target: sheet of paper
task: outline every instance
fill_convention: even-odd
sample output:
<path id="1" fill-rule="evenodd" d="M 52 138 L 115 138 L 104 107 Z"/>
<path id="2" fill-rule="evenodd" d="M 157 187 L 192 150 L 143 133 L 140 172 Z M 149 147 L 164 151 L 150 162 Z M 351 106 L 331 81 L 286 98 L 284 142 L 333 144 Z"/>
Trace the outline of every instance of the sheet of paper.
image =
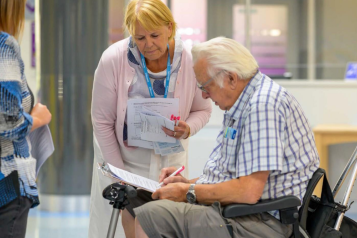
<path id="1" fill-rule="evenodd" d="M 45 162 L 52 154 L 54 151 L 54 145 L 52 140 L 52 136 L 49 128 L 48 125 L 46 125 L 39 128 L 38 128 L 29 134 L 29 137 L 31 142 L 32 150 L 31 148 L 31 153 L 32 157 L 36 159 L 36 176 L 37 176 L 41 167 Z"/>
<path id="2" fill-rule="evenodd" d="M 156 150 L 163 156 L 169 155 L 170 154 L 179 153 L 183 151 L 184 151 L 184 149 L 180 140 L 177 140 L 173 143 L 154 142 L 155 147 L 157 148 Z"/>
<path id="3" fill-rule="evenodd" d="M 175 98 L 142 98 L 138 99 L 132 99 L 128 100 L 127 108 L 127 115 L 128 137 L 128 146 L 134 146 L 152 149 L 154 149 L 153 142 L 147 141 L 141 139 L 141 120 L 140 115 L 144 106 L 148 110 L 162 115 L 164 117 L 169 118 L 173 115 L 178 116 L 179 106 L 179 99 Z"/>
<path id="4" fill-rule="evenodd" d="M 110 170 L 117 178 L 123 182 L 133 186 L 141 188 L 150 192 L 155 192 L 158 187 L 159 183 L 153 180 L 134 174 L 116 167 L 107 163 L 108 166 Z"/>
<path id="5" fill-rule="evenodd" d="M 142 123 L 141 128 L 141 139 L 144 140 L 149 141 L 162 142 L 175 143 L 176 139 L 165 134 L 163 130 L 160 128 L 165 127 L 171 130 L 174 130 L 174 122 L 164 117 L 160 116 L 156 116 L 148 115 L 144 113 L 140 113 L 141 123 Z"/>

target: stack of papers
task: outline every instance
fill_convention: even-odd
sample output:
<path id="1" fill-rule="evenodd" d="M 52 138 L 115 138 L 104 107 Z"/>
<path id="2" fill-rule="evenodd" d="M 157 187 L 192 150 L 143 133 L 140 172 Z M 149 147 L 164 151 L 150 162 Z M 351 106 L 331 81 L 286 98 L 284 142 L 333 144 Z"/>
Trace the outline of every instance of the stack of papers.
<path id="1" fill-rule="evenodd" d="M 158 113 L 153 112 L 148 109 L 149 108 L 143 107 L 141 113 L 140 111 L 141 127 L 141 139 L 143 140 L 157 142 L 162 142 L 175 143 L 176 139 L 165 134 L 163 130 L 162 131 L 162 127 L 165 127 L 173 131 L 174 131 L 174 125 L 175 127 L 174 121 L 172 121 Z"/>
<path id="2" fill-rule="evenodd" d="M 165 127 L 173 131 L 174 131 L 175 122 L 168 119 L 171 115 L 178 115 L 178 110 L 179 102 L 177 98 L 144 98 L 142 99 L 130 99 L 128 102 L 128 115 L 127 119 L 128 131 L 128 142 L 129 146 L 136 146 L 155 150 L 155 153 L 163 156 L 184 151 L 184 149 L 180 141 L 165 134 L 161 127 Z"/>

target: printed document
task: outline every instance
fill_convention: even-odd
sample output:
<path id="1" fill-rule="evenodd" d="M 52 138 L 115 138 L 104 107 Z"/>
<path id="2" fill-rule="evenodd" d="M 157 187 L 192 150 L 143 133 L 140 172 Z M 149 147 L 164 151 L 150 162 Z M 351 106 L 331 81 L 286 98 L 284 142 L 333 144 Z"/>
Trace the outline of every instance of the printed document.
<path id="1" fill-rule="evenodd" d="M 143 140 L 141 137 L 142 123 L 140 114 L 143 110 L 145 108 L 151 112 L 157 113 L 166 118 L 170 118 L 171 115 L 178 115 L 179 109 L 179 98 L 140 98 L 138 99 L 132 99 L 128 100 L 127 113 L 128 138 L 128 145 L 131 146 L 144 147 L 142 148 L 155 149 L 152 141 Z M 154 130 L 150 132 L 155 132 Z"/>
<path id="2" fill-rule="evenodd" d="M 52 140 L 52 136 L 49 128 L 48 125 L 45 125 L 31 132 L 30 132 L 29 136 L 31 143 L 31 148 L 32 146 L 31 153 L 32 157 L 36 159 L 36 176 L 37 176 L 41 167 L 45 162 L 52 154 L 54 151 L 54 145 Z"/>
<path id="3" fill-rule="evenodd" d="M 165 156 L 171 154 L 179 153 L 183 151 L 184 151 L 184 149 L 180 140 L 176 140 L 174 143 L 158 142 L 154 142 L 155 152 L 156 154 L 160 154 L 163 156 Z"/>
<path id="4" fill-rule="evenodd" d="M 116 167 L 107 163 L 111 173 L 118 179 L 122 182 L 145 190 L 151 192 L 155 192 L 158 187 L 159 183 L 153 180 L 134 174 Z"/>
<path id="5" fill-rule="evenodd" d="M 144 140 L 149 141 L 162 142 L 175 143 L 176 139 L 165 134 L 161 127 L 165 127 L 173 131 L 174 131 L 174 121 L 172 121 L 165 117 L 157 113 L 153 113 L 149 111 L 146 107 L 141 108 L 143 109 L 141 113 L 140 112 L 141 124 L 141 139 Z"/>

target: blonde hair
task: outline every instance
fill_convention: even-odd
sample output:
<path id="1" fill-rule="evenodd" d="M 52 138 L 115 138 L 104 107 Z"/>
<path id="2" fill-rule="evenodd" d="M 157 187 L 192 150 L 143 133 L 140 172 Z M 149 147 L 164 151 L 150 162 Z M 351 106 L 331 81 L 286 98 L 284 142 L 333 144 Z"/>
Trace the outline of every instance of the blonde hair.
<path id="1" fill-rule="evenodd" d="M 214 77 L 218 72 L 223 70 L 225 74 L 232 73 L 236 73 L 240 79 L 245 80 L 252 78 L 256 73 L 259 67 L 255 59 L 249 51 L 244 46 L 232 39 L 227 38 L 223 37 L 219 37 L 209 40 L 209 41 L 194 45 L 191 51 L 192 51 L 193 63 L 195 64 L 199 59 L 204 58 L 207 60 L 208 66 L 207 72 L 210 77 Z M 215 79 L 216 83 L 222 87 L 223 86 L 224 74 L 218 74 Z"/>
<path id="2" fill-rule="evenodd" d="M 137 21 L 143 26 L 146 31 L 152 31 L 157 29 L 163 26 L 167 26 L 172 22 L 172 33 L 168 40 L 170 40 L 175 37 L 177 25 L 175 21 L 169 8 L 160 0 L 131 0 L 128 5 L 125 13 L 124 24 L 130 35 L 135 35 L 135 25 Z"/>
<path id="3" fill-rule="evenodd" d="M 20 36 L 24 27 L 25 9 L 26 0 L 0 0 L 0 31 L 3 31 L 9 34 L 14 36 L 18 40 Z"/>

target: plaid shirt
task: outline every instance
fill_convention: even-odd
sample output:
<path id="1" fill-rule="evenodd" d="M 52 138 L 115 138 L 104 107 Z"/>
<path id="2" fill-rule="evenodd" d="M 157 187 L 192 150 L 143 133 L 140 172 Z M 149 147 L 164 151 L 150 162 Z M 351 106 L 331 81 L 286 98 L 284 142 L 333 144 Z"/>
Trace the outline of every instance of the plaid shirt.
<path id="1" fill-rule="evenodd" d="M 314 172 L 319 166 L 319 159 L 312 131 L 301 107 L 294 97 L 282 87 L 266 76 L 258 72 L 251 80 L 230 110 L 225 113 L 222 128 L 217 138 L 217 143 L 211 154 L 197 183 L 202 184 L 219 183 L 251 174 L 260 171 L 270 171 L 261 199 L 272 199 L 288 195 L 295 195 L 302 200 L 308 183 Z M 233 139 L 224 137 L 228 127 L 236 130 L 236 135 Z M 273 215 L 278 218 L 278 214 L 274 210 Z"/>

